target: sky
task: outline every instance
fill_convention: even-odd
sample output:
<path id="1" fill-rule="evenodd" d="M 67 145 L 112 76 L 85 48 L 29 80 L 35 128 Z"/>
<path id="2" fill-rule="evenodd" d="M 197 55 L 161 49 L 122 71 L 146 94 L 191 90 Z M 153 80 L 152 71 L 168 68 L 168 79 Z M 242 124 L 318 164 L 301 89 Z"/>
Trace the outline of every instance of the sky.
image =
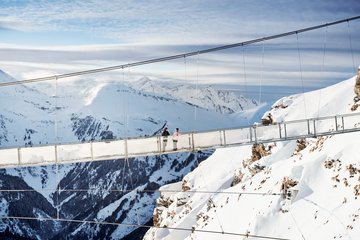
<path id="1" fill-rule="evenodd" d="M 229 44 L 245 41 L 357 16 L 360 12 L 360 2 L 355 0 L 344 1 L 340 0 L 327 1 L 315 0 L 310 1 L 278 0 L 198 0 L 190 1 L 160 0 L 140 1 L 126 0 L 118 1 L 96 0 L 1 0 L 0 5 L 0 68 L 19 80 L 129 63 L 184 53 Z M 133 68 L 122 71 L 108 72 L 89 77 L 93 79 L 113 78 L 130 80 L 145 76 L 164 79 L 177 80 L 232 87 L 241 86 L 241 91 L 258 92 L 259 86 L 265 86 L 270 93 L 276 86 L 286 92 L 323 87 L 348 78 L 354 75 L 360 61 L 360 19 L 309 32 L 238 48 L 176 60 Z"/>

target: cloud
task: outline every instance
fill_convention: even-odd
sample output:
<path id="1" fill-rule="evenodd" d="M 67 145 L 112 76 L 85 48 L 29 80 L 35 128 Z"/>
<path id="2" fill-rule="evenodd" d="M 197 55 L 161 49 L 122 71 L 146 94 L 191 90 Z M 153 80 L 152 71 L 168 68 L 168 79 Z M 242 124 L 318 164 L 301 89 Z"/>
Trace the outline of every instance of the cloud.
<path id="1" fill-rule="evenodd" d="M 17 19 L 9 18 L 3 18 L 1 19 L 0 20 L 0 30 L 15 30 L 24 29 L 29 27 L 29 25 L 24 22 L 21 21 Z"/>
<path id="2" fill-rule="evenodd" d="M 298 50 L 296 41 L 290 41 L 281 44 L 275 43 L 258 44 L 225 51 L 217 52 L 148 65 L 139 66 L 124 71 L 134 79 L 146 76 L 164 79 L 175 79 L 183 81 L 197 82 L 207 84 L 219 84 L 260 85 L 301 86 L 303 80 L 307 87 L 320 87 L 341 80 L 347 79 L 353 75 L 351 51 L 345 46 L 339 47 L 335 38 L 335 47 L 329 39 L 324 54 L 323 41 L 310 47 L 305 44 L 301 44 Z M 125 47 L 117 45 L 70 47 L 48 48 L 50 47 L 37 48 L 0 45 L 0 65 L 2 69 L 15 74 L 18 79 L 25 79 L 30 76 L 45 77 L 47 72 L 54 72 L 58 74 L 80 71 L 129 63 L 150 59 L 154 57 L 164 57 L 174 49 L 172 46 L 147 46 Z M 122 78 L 123 70 L 89 75 L 83 77 L 89 79 L 103 78 L 110 79 L 117 79 Z M 186 46 L 175 46 L 180 50 L 186 50 Z M 360 60 L 358 55 L 355 55 L 355 61 Z M 360 51 L 357 45 L 356 52 Z"/>
<path id="3" fill-rule="evenodd" d="M 0 6 L 0 29 L 8 29 L 28 33 L 54 35 L 54 31 L 63 34 L 68 33 L 69 42 L 80 42 L 88 36 L 98 36 L 99 45 L 85 46 L 61 46 L 41 47 L 32 45 L 22 46 L 18 45 L 0 44 L 0 67 L 21 79 L 31 76 L 40 76 L 48 72 L 65 73 L 140 61 L 200 50 L 221 45 L 244 41 L 298 29 L 350 17 L 357 14 L 360 9 L 360 1 L 277 1 L 251 1 L 211 0 L 179 1 L 171 0 L 135 1 L 131 0 L 115 1 L 94 0 L 90 1 L 71 0 L 45 1 L 32 0 L 24 1 L 8 1 Z M 359 20 L 345 24 L 325 28 L 315 32 L 299 34 L 254 45 L 189 58 L 176 60 L 169 62 L 138 67 L 130 69 L 130 75 L 135 78 L 143 75 L 154 77 L 184 80 L 212 84 L 216 83 L 257 85 L 261 84 L 265 85 L 298 86 L 301 82 L 299 59 L 299 51 L 303 78 L 307 86 L 318 87 L 351 77 L 353 73 L 351 51 L 349 41 L 349 28 L 351 36 L 355 65 L 360 61 L 359 57 L 360 47 L 358 43 L 360 36 L 360 27 Z M 117 76 L 121 75 L 121 71 L 97 74 L 96 77 Z M 102 39 L 110 39 L 113 44 L 109 45 L 100 44 Z M 23 42 L 30 42 L 32 35 L 24 35 Z M 74 31 L 78 35 L 71 35 Z"/>
<path id="4" fill-rule="evenodd" d="M 360 9 L 360 4 L 356 1 L 296 1 L 275 2 L 271 1 L 234 1 L 228 0 L 218 1 L 214 0 L 178 1 L 173 0 L 165 1 L 160 0 L 142 1 L 125 0 L 121 1 L 109 1 L 95 0 L 91 1 L 73 0 L 45 1 L 31 0 L 29 1 L 19 1 L 0 7 L 0 16 L 11 17 L 14 22 L 21 22 L 27 24 L 17 26 L 13 29 L 28 31 L 38 31 L 83 32 L 111 39 L 115 42 L 126 43 L 159 44 L 219 44 L 228 43 L 271 34 L 275 31 L 280 32 L 300 27 L 305 27 L 346 17 Z"/>

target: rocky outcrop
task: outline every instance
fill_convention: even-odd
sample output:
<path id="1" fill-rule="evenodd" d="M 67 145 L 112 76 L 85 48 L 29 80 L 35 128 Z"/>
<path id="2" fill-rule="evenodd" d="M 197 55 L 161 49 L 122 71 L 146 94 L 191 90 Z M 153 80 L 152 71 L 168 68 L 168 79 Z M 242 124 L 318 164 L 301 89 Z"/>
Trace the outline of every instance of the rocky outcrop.
<path id="1" fill-rule="evenodd" d="M 97 139 L 113 139 L 117 137 L 115 136 L 114 136 L 113 132 L 109 130 L 109 124 L 106 123 L 106 119 L 98 120 L 91 116 L 82 117 L 76 114 L 72 114 L 71 118 L 72 124 L 72 130 L 77 138 L 81 141 L 93 141 Z"/>
<path id="2" fill-rule="evenodd" d="M 360 99 L 360 66 L 358 69 L 357 76 L 354 88 L 355 97 L 354 98 L 354 103 L 352 107 L 351 108 L 352 111 L 358 110 L 357 109 L 360 105 L 359 103 L 358 105 L 358 103 Z"/>
<path id="3" fill-rule="evenodd" d="M 274 123 L 274 121 L 273 117 L 271 113 L 268 113 L 268 114 L 264 116 L 261 120 L 261 123 L 266 126 Z"/>
<path id="4" fill-rule="evenodd" d="M 252 162 L 254 162 L 260 159 L 265 156 L 269 155 L 270 153 L 270 149 L 266 150 L 264 144 L 260 143 L 261 144 L 253 144 L 252 149 L 251 163 Z"/>
<path id="5" fill-rule="evenodd" d="M 354 88 L 355 95 L 356 95 L 354 100 L 356 101 L 356 102 L 360 100 L 360 66 L 358 69 L 357 76 Z"/>
<path id="6" fill-rule="evenodd" d="M 286 176 L 286 177 L 283 178 L 281 186 L 281 190 L 282 192 L 286 192 L 289 189 L 297 185 L 298 183 L 298 181 L 297 181 Z"/>

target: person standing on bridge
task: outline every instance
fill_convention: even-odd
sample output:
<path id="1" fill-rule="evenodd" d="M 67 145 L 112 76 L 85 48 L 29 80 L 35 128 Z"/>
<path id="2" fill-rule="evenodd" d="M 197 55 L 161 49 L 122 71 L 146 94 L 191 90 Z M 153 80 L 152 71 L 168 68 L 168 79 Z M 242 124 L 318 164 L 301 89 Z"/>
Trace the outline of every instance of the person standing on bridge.
<path id="1" fill-rule="evenodd" d="M 167 144 L 168 137 L 170 134 L 167 127 L 165 127 L 162 133 L 163 141 L 163 151 L 165 151 Z"/>
<path id="2" fill-rule="evenodd" d="M 181 135 L 179 131 L 179 128 L 176 128 L 176 130 L 173 135 L 173 150 L 176 151 L 177 149 L 177 145 L 180 135 Z"/>

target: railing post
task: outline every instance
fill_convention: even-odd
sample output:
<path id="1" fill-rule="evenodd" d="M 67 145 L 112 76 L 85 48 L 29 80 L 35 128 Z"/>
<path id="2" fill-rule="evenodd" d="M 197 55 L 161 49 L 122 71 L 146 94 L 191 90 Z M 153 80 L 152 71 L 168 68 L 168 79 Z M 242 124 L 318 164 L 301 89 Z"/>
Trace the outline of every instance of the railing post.
<path id="1" fill-rule="evenodd" d="M 250 137 L 250 142 L 252 142 L 252 126 L 249 127 Z"/>
<path id="2" fill-rule="evenodd" d="M 192 152 L 194 150 L 191 139 L 191 133 L 189 133 L 188 136 L 188 149 L 190 150 L 191 148 Z"/>
<path id="3" fill-rule="evenodd" d="M 284 126 L 284 136 L 285 134 L 284 139 L 288 138 L 287 137 L 287 133 L 286 122 L 283 122 Z"/>
<path id="4" fill-rule="evenodd" d="M 316 119 L 313 119 L 313 123 L 314 133 L 315 138 L 317 134 L 316 127 Z"/>
<path id="5" fill-rule="evenodd" d="M 278 123 L 279 131 L 279 138 L 281 139 L 282 138 L 281 129 L 281 123 Z"/>
<path id="6" fill-rule="evenodd" d="M 21 148 L 19 148 L 21 147 L 17 148 L 18 158 L 18 165 L 21 165 Z"/>
<path id="7" fill-rule="evenodd" d="M 308 135 L 312 134 L 311 133 L 310 128 L 310 124 L 309 119 L 305 120 L 307 121 Z"/>
<path id="8" fill-rule="evenodd" d="M 92 161 L 94 161 L 93 152 L 93 142 L 90 142 L 90 146 L 91 156 Z"/>
<path id="9" fill-rule="evenodd" d="M 191 136 L 191 147 L 193 152 L 195 152 L 195 147 L 194 138 L 194 134 L 192 131 Z"/>
<path id="10" fill-rule="evenodd" d="M 128 148 L 127 139 L 124 139 L 124 143 L 125 153 L 125 159 L 128 159 Z"/>
<path id="11" fill-rule="evenodd" d="M 256 125 L 253 125 L 254 131 L 254 142 L 257 143 L 257 138 L 256 129 Z"/>
<path id="12" fill-rule="evenodd" d="M 338 125 L 337 120 L 337 116 L 335 114 L 335 130 L 338 131 Z"/>
<path id="13" fill-rule="evenodd" d="M 57 151 L 57 147 L 56 143 L 54 147 L 55 153 L 55 163 L 58 164 L 58 155 Z"/>
<path id="14" fill-rule="evenodd" d="M 226 146 L 227 145 L 226 140 L 226 131 L 225 130 L 221 131 L 223 132 L 224 146 Z"/>
<path id="15" fill-rule="evenodd" d="M 340 117 L 342 118 L 342 128 L 344 132 L 345 130 L 344 117 L 345 116 Z"/>
<path id="16" fill-rule="evenodd" d="M 163 140 L 161 136 L 157 136 L 157 144 L 158 152 L 161 153 L 162 151 L 162 144 L 161 144 Z"/>
<path id="17" fill-rule="evenodd" d="M 219 134 L 220 146 L 224 145 L 223 144 L 223 137 L 220 129 L 218 132 Z"/>

